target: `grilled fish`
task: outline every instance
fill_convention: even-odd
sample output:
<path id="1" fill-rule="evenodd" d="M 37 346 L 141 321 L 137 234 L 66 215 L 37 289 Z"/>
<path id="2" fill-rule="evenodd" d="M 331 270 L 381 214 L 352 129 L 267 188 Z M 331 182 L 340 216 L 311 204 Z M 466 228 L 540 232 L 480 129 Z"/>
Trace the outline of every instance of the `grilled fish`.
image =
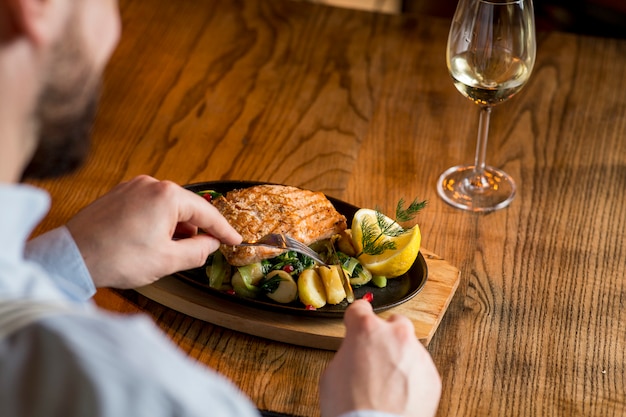
<path id="1" fill-rule="evenodd" d="M 213 204 L 246 241 L 256 240 L 269 233 L 284 233 L 307 245 L 328 238 L 346 229 L 347 223 L 345 216 L 341 215 L 323 193 L 306 190 L 291 186 L 273 185 L 259 185 L 252 187 L 230 191 L 226 195 L 213 200 Z M 230 265 L 241 266 L 246 265 L 276 256 L 282 251 L 271 248 L 256 246 L 251 247 L 223 245 L 219 248 Z"/>

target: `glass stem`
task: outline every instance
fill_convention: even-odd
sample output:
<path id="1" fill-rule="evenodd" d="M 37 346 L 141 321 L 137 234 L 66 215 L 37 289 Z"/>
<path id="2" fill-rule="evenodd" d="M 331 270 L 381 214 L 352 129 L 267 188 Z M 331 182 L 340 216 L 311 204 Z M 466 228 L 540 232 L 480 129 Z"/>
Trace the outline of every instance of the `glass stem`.
<path id="1" fill-rule="evenodd" d="M 486 164 L 486 152 L 491 111 L 491 106 L 481 106 L 479 122 L 479 126 L 474 167 L 474 177 L 471 182 L 473 187 L 482 188 L 488 187 L 488 180 L 484 177 L 484 173 Z"/>

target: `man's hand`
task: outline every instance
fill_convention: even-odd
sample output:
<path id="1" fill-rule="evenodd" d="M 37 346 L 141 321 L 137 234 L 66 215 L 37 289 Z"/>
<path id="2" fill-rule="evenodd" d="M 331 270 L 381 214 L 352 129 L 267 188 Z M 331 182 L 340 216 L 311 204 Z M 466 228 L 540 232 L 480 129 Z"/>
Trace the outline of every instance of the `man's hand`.
<path id="1" fill-rule="evenodd" d="M 428 352 L 415 337 L 413 324 L 404 316 L 395 316 L 384 320 L 375 315 L 370 304 L 363 300 L 357 300 L 347 310 L 345 315 L 346 335 L 340 348 L 322 376 L 320 384 L 321 417 L 335 417 L 352 410 L 375 410 L 407 417 L 435 416 L 441 392 L 441 380 Z"/>
<path id="2" fill-rule="evenodd" d="M 171 182 L 157 180 L 147 176 L 140 176 L 132 180 L 121 184 L 85 208 L 69 221 L 67 226 L 79 248 L 96 286 L 101 287 L 132 288 L 150 284 L 165 275 L 178 271 L 202 266 L 209 254 L 218 249 L 220 243 L 237 244 L 242 238 L 228 223 L 214 207 L 201 197 Z M 172 239 L 180 231 L 186 238 Z M 199 229 L 207 233 L 197 234 Z"/>

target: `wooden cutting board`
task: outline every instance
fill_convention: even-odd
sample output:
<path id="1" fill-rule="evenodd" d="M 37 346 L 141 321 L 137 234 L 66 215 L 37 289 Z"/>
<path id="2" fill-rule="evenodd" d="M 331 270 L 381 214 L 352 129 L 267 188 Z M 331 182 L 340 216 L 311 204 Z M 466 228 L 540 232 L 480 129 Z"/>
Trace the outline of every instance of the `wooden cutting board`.
<path id="1" fill-rule="evenodd" d="M 233 330 L 277 341 L 298 345 L 329 350 L 337 350 L 346 332 L 341 319 L 331 318 L 314 318 L 306 316 L 291 315 L 250 307 L 215 296 L 201 290 L 174 277 L 166 277 L 153 284 L 137 289 L 139 293 L 167 307 L 201 320 Z M 416 335 L 423 344 L 428 345 L 438 326 L 458 286 L 460 275 L 459 270 L 428 250 L 422 249 L 421 252 L 425 259 L 428 267 L 428 279 L 420 293 L 405 303 L 379 314 L 384 318 L 396 313 L 406 315 L 414 323 Z"/>

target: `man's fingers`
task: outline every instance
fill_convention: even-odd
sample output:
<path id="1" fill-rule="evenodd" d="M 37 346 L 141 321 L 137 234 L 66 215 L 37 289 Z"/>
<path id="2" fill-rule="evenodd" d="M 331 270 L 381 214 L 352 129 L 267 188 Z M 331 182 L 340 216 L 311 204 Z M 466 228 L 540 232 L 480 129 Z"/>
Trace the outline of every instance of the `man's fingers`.
<path id="1" fill-rule="evenodd" d="M 195 193 L 167 180 L 160 181 L 150 176 L 140 175 L 115 187 L 114 192 L 124 192 L 151 193 L 153 197 L 159 196 L 156 200 L 161 199 L 177 202 L 173 207 L 177 207 L 176 219 L 177 223 L 187 223 L 203 230 L 223 243 L 234 244 L 241 242 L 241 237 L 215 207 Z"/>
<path id="2" fill-rule="evenodd" d="M 188 238 L 193 236 L 197 234 L 198 230 L 197 226 L 187 222 L 182 222 L 177 225 L 174 234 L 174 238 L 177 239 Z"/>
<path id="3" fill-rule="evenodd" d="M 346 311 L 345 316 L 345 320 L 350 320 L 353 318 L 357 319 L 361 317 L 373 314 L 373 309 L 370 303 L 366 301 L 361 299 L 357 299 L 350 305 Z"/>
<path id="4" fill-rule="evenodd" d="M 412 322 L 406 316 L 398 314 L 394 314 L 388 318 L 387 321 L 391 323 L 396 323 L 408 326 L 413 326 Z"/>
<path id="5" fill-rule="evenodd" d="M 220 241 L 209 235 L 199 234 L 191 237 L 173 241 L 169 249 L 168 255 L 170 259 L 171 270 L 170 273 L 199 267 L 203 265 L 210 254 L 218 250 L 220 245 Z"/>
<path id="6" fill-rule="evenodd" d="M 395 314 L 387 319 L 387 322 L 391 324 L 395 330 L 395 334 L 400 340 L 407 341 L 411 340 L 419 343 L 417 337 L 415 333 L 415 328 L 413 324 L 409 318 L 405 316 L 397 314 Z"/>
<path id="7" fill-rule="evenodd" d="M 198 195 L 181 187 L 180 188 L 179 222 L 184 222 L 192 224 L 196 226 L 223 243 L 232 245 L 240 243 L 242 238 L 239 234 L 228 222 L 214 206 Z"/>
<path id="8" fill-rule="evenodd" d="M 356 300 L 349 306 L 344 315 L 344 323 L 349 334 L 353 331 L 359 331 L 362 329 L 370 329 L 377 324 L 377 320 L 382 320 L 376 316 L 370 303 L 361 299 Z"/>

